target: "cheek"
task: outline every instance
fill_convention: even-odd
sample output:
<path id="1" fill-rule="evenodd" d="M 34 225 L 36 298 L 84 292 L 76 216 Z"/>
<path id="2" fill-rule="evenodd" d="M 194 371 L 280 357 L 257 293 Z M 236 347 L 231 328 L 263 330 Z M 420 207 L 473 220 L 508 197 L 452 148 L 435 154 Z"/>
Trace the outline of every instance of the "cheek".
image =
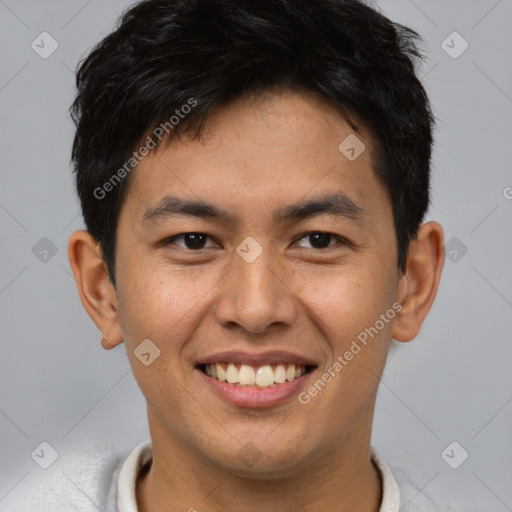
<path id="1" fill-rule="evenodd" d="M 310 272 L 302 278 L 299 286 L 301 299 L 318 321 L 326 330 L 325 335 L 334 345 L 339 346 L 340 350 L 363 330 L 372 325 L 379 319 L 379 315 L 384 313 L 392 306 L 394 295 L 391 280 L 385 278 L 382 273 L 367 266 L 348 265 L 343 267 L 328 269 L 319 269 L 315 272 Z"/>
<path id="2" fill-rule="evenodd" d="M 187 334 L 193 330 L 201 310 L 202 304 L 208 299 L 208 293 L 213 291 L 219 278 L 215 273 L 202 271 L 195 267 L 174 269 L 155 261 L 142 261 L 130 267 L 126 266 L 126 274 L 119 272 L 119 282 L 124 286 L 118 290 L 118 303 L 123 330 L 127 336 L 126 342 L 133 347 L 143 339 L 150 338 L 159 348 L 176 353 L 187 339 Z"/>
<path id="3" fill-rule="evenodd" d="M 161 272 L 141 262 L 134 268 L 125 267 L 126 274 L 119 273 L 119 283 L 124 283 L 118 290 L 118 299 L 119 315 L 123 332 L 125 348 L 136 380 L 146 400 L 158 410 L 166 407 L 177 408 L 180 400 L 168 390 L 174 386 L 175 380 L 183 380 L 183 369 L 180 365 L 180 353 L 190 336 L 195 326 L 194 308 L 205 294 L 205 290 L 200 289 L 197 285 L 190 286 L 187 278 L 181 275 Z M 150 344 L 149 353 L 159 355 L 147 365 L 136 355 L 143 353 L 138 348 L 146 338 L 157 348 Z"/>
<path id="4" fill-rule="evenodd" d="M 336 410 L 339 421 L 345 421 L 372 403 L 387 356 L 392 324 L 396 312 L 392 307 L 394 302 L 393 285 L 391 279 L 383 280 L 382 271 L 377 272 L 366 267 L 350 266 L 329 274 L 322 278 L 318 275 L 316 280 L 309 280 L 308 287 L 304 286 L 302 292 L 313 316 L 316 326 L 321 330 L 330 358 L 324 371 L 334 373 L 333 385 L 328 385 L 325 393 L 318 402 L 318 415 L 324 406 L 326 415 Z"/>

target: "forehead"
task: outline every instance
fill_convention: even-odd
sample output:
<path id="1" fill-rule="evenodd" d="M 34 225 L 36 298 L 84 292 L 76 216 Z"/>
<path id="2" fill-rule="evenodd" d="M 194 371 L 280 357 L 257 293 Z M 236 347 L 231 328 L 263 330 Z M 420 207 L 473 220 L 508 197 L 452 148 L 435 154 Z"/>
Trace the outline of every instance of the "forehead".
<path id="1" fill-rule="evenodd" d="M 133 172 L 125 203 L 130 202 L 131 208 L 140 218 L 150 208 L 155 206 L 166 196 L 181 196 L 191 200 L 216 200 L 227 209 L 232 208 L 249 213 L 253 203 L 282 206 L 285 198 L 297 201 L 310 195 L 317 196 L 320 191 L 342 192 L 355 203 L 363 203 L 376 194 L 387 196 L 373 170 L 372 141 L 362 126 L 356 134 L 332 105 L 312 94 L 287 91 L 275 95 L 257 98 L 243 98 L 217 109 L 208 120 L 200 141 L 183 136 L 151 152 L 141 161 Z M 359 155 L 352 160 L 350 150 L 354 143 L 359 144 L 355 149 Z"/>

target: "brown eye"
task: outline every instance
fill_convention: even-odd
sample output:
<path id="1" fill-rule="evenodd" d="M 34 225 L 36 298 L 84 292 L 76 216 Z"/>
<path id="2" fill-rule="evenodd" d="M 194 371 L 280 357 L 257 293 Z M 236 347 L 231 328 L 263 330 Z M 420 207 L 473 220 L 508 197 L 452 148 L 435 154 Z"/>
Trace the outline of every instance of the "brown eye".
<path id="1" fill-rule="evenodd" d="M 182 248 L 194 251 L 195 250 L 200 250 L 206 248 L 205 245 L 207 239 L 211 237 L 204 233 L 194 232 L 189 233 L 185 233 L 173 236 L 169 238 L 164 241 L 164 245 L 177 245 Z M 175 241 L 181 239 L 184 245 L 176 244 Z"/>
<path id="2" fill-rule="evenodd" d="M 336 244 L 330 244 L 331 241 L 335 241 L 334 239 L 338 240 L 339 242 L 343 243 L 343 240 L 339 237 L 333 234 L 325 232 L 311 232 L 301 236 L 299 241 L 307 239 L 313 249 L 321 250 L 331 247 Z"/>

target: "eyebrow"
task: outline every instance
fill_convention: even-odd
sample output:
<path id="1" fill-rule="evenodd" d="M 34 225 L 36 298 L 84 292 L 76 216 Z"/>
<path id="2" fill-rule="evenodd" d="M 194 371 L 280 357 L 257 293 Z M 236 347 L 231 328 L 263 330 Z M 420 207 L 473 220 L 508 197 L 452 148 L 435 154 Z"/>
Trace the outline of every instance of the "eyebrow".
<path id="1" fill-rule="evenodd" d="M 273 222 L 278 223 L 293 220 L 301 220 L 327 214 L 342 218 L 347 218 L 359 222 L 366 216 L 367 211 L 358 205 L 344 193 L 338 191 L 333 193 L 320 196 L 307 200 L 303 200 L 279 209 L 273 214 Z M 205 201 L 189 200 L 167 195 L 156 205 L 147 209 L 140 222 L 147 227 L 178 215 L 224 220 L 233 223 L 238 219 L 226 209 Z"/>

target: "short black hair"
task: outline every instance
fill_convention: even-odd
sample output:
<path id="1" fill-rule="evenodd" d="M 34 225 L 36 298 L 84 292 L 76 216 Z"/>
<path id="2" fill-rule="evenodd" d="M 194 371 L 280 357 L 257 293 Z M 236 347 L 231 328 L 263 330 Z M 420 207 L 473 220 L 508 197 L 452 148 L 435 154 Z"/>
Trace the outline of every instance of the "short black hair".
<path id="1" fill-rule="evenodd" d="M 256 95 L 287 88 L 315 93 L 330 102 L 357 133 L 360 123 L 371 133 L 374 170 L 389 191 L 393 209 L 399 268 L 402 273 L 405 269 L 409 244 L 416 236 L 430 203 L 430 165 L 435 121 L 426 92 L 415 72 L 415 63 L 424 57 L 417 43 L 423 40 L 416 31 L 392 21 L 362 0 L 143 0 L 125 11 L 113 32 L 100 41 L 77 66 L 76 78 L 77 94 L 70 110 L 76 129 L 72 150 L 72 159 L 83 216 L 88 231 L 100 244 L 111 282 L 115 287 L 115 254 L 118 217 L 130 176 L 129 170 L 137 164 L 134 153 L 148 136 L 159 146 L 160 139 L 167 142 L 185 132 L 200 138 L 203 125 L 215 108 L 243 96 Z"/>

